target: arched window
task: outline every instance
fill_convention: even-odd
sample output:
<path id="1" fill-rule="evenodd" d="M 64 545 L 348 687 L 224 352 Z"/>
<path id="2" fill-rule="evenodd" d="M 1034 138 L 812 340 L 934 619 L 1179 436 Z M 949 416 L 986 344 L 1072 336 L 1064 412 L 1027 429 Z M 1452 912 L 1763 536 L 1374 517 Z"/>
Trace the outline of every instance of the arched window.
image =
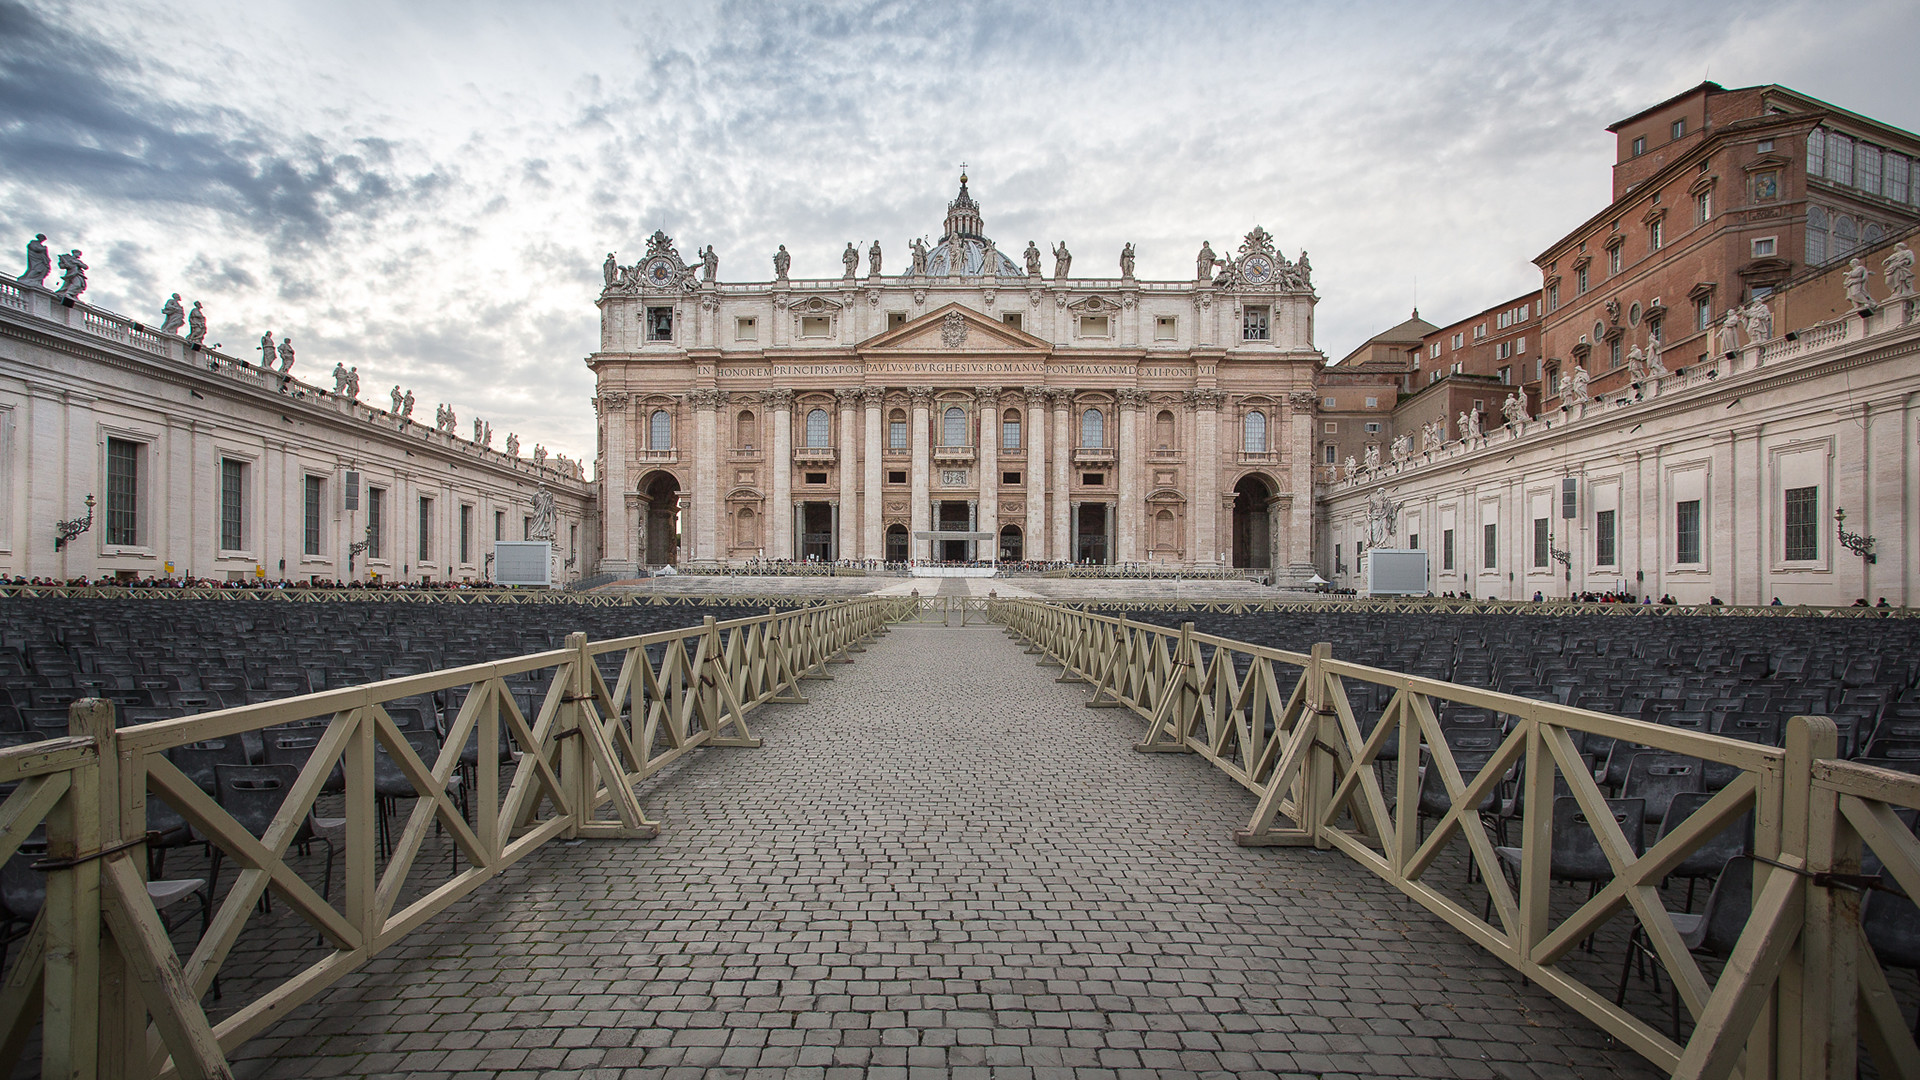
<path id="1" fill-rule="evenodd" d="M 656 450 L 671 450 L 672 440 L 672 428 L 670 414 L 665 410 L 655 410 L 650 416 L 649 449 Z"/>
<path id="2" fill-rule="evenodd" d="M 737 415 L 735 444 L 740 447 L 750 447 L 754 445 L 754 413 L 749 410 L 743 410 Z"/>
<path id="3" fill-rule="evenodd" d="M 1847 215 L 1836 215 L 1834 219 L 1832 250 L 1832 256 L 1835 260 L 1850 256 L 1857 246 L 1858 233 L 1854 219 Z"/>
<path id="4" fill-rule="evenodd" d="M 1002 426 L 1002 449 L 1018 449 L 1022 446 L 1021 437 L 1021 426 L 1022 420 L 1020 411 L 1015 408 L 1009 408 L 1003 413 Z"/>
<path id="5" fill-rule="evenodd" d="M 825 448 L 830 446 L 830 417 L 825 409 L 816 408 L 807 413 L 805 438 L 807 448 Z"/>
<path id="6" fill-rule="evenodd" d="M 1098 409 L 1090 408 L 1083 413 L 1082 421 L 1081 446 L 1085 448 L 1104 448 L 1104 417 Z"/>
<path id="7" fill-rule="evenodd" d="M 1246 453 L 1265 453 L 1267 449 L 1267 419 L 1263 412 L 1255 410 L 1246 415 L 1244 422 L 1244 448 Z"/>
<path id="8" fill-rule="evenodd" d="M 967 445 L 967 427 L 965 411 L 958 406 L 951 406 L 945 410 L 943 417 L 942 446 L 957 447 Z"/>
<path id="9" fill-rule="evenodd" d="M 889 415 L 888 440 L 888 449 L 898 451 L 909 450 L 909 423 L 904 410 L 894 408 Z"/>
<path id="10" fill-rule="evenodd" d="M 1155 449 L 1173 449 L 1176 438 L 1175 418 L 1172 412 L 1168 410 L 1162 410 L 1156 415 L 1155 426 Z"/>

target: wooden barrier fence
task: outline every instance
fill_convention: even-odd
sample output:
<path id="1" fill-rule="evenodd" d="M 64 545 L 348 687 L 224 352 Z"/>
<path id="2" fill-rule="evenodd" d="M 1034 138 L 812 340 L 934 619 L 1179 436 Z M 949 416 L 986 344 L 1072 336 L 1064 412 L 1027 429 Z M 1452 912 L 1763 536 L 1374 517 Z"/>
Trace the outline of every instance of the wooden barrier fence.
<path id="1" fill-rule="evenodd" d="M 15 785 L 0 806 L 0 864 L 44 825 L 46 897 L 22 945 L 13 950 L 0 993 L 0 1072 L 11 1074 L 39 1021 L 42 1075 L 62 1078 L 227 1077 L 229 1052 L 539 847 L 558 838 L 650 838 L 659 830 L 636 796 L 634 785 L 699 746 L 757 747 L 747 716 L 758 704 L 804 701 L 797 688 L 914 610 L 911 601 L 869 598 L 598 642 L 571 634 L 563 649 L 116 730 L 111 702 L 91 698 L 73 704 L 71 736 L 0 750 L 0 784 Z M 180 959 L 146 886 L 149 793 L 166 802 L 240 870 L 190 956 Z M 167 755 L 169 749 L 234 739 L 249 731 L 273 738 L 299 731 L 312 750 L 264 831 L 252 832 Z M 326 953 L 214 1025 L 201 1005 L 268 888 L 325 940 Z M 337 795 L 344 870 L 334 900 L 317 893 L 289 861 L 289 850 L 314 830 L 316 802 Z M 459 696 L 458 710 L 431 760 L 418 754 L 387 706 L 428 694 Z M 380 757 L 411 787 L 412 809 L 383 859 L 378 839 Z M 444 882 L 408 885 L 430 827 L 448 834 L 462 862 Z M 456 803 L 457 772 L 471 777 L 471 817 Z M 538 694 L 538 708 L 523 712 L 514 687 Z"/>
<path id="2" fill-rule="evenodd" d="M 1837 729 L 1827 717 L 1793 717 L 1782 749 L 1341 662 L 1322 644 L 1303 654 L 1148 624 L 1033 601 L 994 600 L 990 614 L 1046 663 L 1092 685 L 1091 707 L 1129 708 L 1148 723 L 1138 751 L 1198 754 L 1251 791 L 1258 801 L 1238 843 L 1338 849 L 1663 1069 L 1678 1077 L 1851 1078 L 1863 1042 L 1884 1077 L 1920 1078 L 1920 1053 L 1860 922 L 1863 890 L 1920 898 L 1920 845 L 1897 812 L 1920 808 L 1920 777 L 1837 760 Z M 1728 782 L 1690 817 L 1639 853 L 1621 829 L 1580 747 L 1589 738 L 1615 740 L 1699 759 L 1724 771 Z M 1693 853 L 1752 814 L 1753 904 L 1736 943 L 1711 982 L 1670 918 L 1659 890 L 1664 878 Z M 1695 1026 L 1684 1043 L 1619 1004 L 1566 962 L 1575 949 L 1618 915 L 1632 918 Z M 1551 915 L 1555 794 L 1574 798 L 1611 870 L 1589 898 L 1557 922 Z M 1484 764 L 1463 772 L 1437 718 L 1447 702 L 1507 717 Z M 1461 840 L 1467 850 L 1471 893 L 1437 882 L 1433 870 L 1442 852 Z M 1435 826 L 1421 830 L 1423 769 L 1436 771 L 1445 790 Z M 1390 696 L 1377 712 L 1354 709 L 1350 687 L 1385 687 Z M 1499 852 L 1487 817 L 1503 817 L 1519 838 Z M 1860 876 L 1863 846 L 1884 863 L 1883 877 Z"/>

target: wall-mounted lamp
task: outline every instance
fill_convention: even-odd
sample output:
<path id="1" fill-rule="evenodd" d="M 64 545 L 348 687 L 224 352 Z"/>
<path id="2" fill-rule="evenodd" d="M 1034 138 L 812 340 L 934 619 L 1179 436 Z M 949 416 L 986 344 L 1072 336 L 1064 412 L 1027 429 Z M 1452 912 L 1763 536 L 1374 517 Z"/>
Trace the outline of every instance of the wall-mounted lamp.
<path id="1" fill-rule="evenodd" d="M 56 522 L 55 550 L 59 551 L 77 537 L 90 529 L 93 519 L 93 510 L 96 504 L 95 497 L 90 493 L 85 498 L 84 503 L 87 509 L 86 517 L 60 521 Z"/>
<path id="2" fill-rule="evenodd" d="M 1877 564 L 1877 556 L 1872 552 L 1877 540 L 1872 536 L 1849 532 L 1844 528 L 1845 513 L 1843 508 L 1835 508 L 1835 518 L 1838 529 L 1838 537 L 1841 543 L 1846 549 L 1863 558 L 1870 564 Z"/>

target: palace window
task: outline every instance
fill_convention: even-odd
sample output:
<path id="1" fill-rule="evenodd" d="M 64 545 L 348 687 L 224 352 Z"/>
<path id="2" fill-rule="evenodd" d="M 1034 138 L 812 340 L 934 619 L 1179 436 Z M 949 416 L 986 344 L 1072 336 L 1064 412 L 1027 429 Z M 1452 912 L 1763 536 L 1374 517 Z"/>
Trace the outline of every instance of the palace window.
<path id="1" fill-rule="evenodd" d="M 1175 340 L 1177 336 L 1177 318 L 1172 316 L 1160 316 L 1155 318 L 1155 339 L 1165 341 Z"/>
<path id="2" fill-rule="evenodd" d="M 1757 258 L 1770 257 L 1776 254 L 1776 238 L 1771 237 L 1752 239 L 1752 257 Z"/>
<path id="3" fill-rule="evenodd" d="M 1455 562 L 1454 541 L 1454 529 L 1444 529 L 1442 535 L 1442 570 L 1453 571 Z"/>
<path id="4" fill-rule="evenodd" d="M 671 415 L 665 410 L 655 410 L 650 416 L 649 441 L 649 449 L 659 451 L 671 449 Z"/>
<path id="5" fill-rule="evenodd" d="M 1846 258 L 1852 254 L 1858 242 L 1858 232 L 1854 219 L 1847 214 L 1834 215 L 1830 253 L 1831 260 L 1836 261 Z"/>
<path id="6" fill-rule="evenodd" d="M 955 405 L 946 409 L 943 414 L 942 445 L 948 447 L 962 447 L 968 445 L 967 432 L 967 418 L 964 410 Z"/>
<path id="7" fill-rule="evenodd" d="M 888 472 L 887 484 L 906 484 L 908 481 L 908 473 L 903 470 L 897 470 Z"/>
<path id="8" fill-rule="evenodd" d="M 1369 434 L 1376 434 L 1380 432 L 1382 426 L 1377 422 L 1369 422 L 1365 424 L 1365 431 Z"/>
<path id="9" fill-rule="evenodd" d="M 1710 328 L 1713 320 L 1711 302 L 1711 297 L 1702 297 L 1696 303 L 1696 331 L 1704 331 Z"/>
<path id="10" fill-rule="evenodd" d="M 1663 245 L 1663 221 L 1657 220 L 1649 224 L 1650 251 L 1658 252 Z"/>
<path id="11" fill-rule="evenodd" d="M 1004 324 L 1016 330 L 1022 330 L 1022 313 L 1018 312 L 1007 312 L 1002 315 L 1002 320 Z"/>
<path id="12" fill-rule="evenodd" d="M 736 320 L 735 341 L 752 342 L 757 340 L 757 320 L 753 317 L 738 317 Z"/>
<path id="13" fill-rule="evenodd" d="M 114 545 L 135 545 L 139 543 L 140 529 L 140 465 L 144 444 L 109 437 L 106 450 L 107 486 L 106 543 Z"/>
<path id="14" fill-rule="evenodd" d="M 1083 315 L 1078 318 L 1078 337 L 1101 338 L 1110 336 L 1108 316 L 1103 315 Z"/>
<path id="15" fill-rule="evenodd" d="M 1671 138 L 1676 140 L 1682 138 L 1686 132 L 1686 120 L 1683 118 L 1675 121 L 1671 124 Z"/>
<path id="16" fill-rule="evenodd" d="M 1483 525 L 1483 568 L 1490 570 L 1497 568 L 1497 524 L 1488 523 Z"/>
<path id="17" fill-rule="evenodd" d="M 1699 193 L 1696 197 L 1696 224 L 1703 224 L 1711 219 L 1711 190 Z"/>
<path id="18" fill-rule="evenodd" d="M 1547 287 L 1546 298 L 1546 309 L 1549 311 L 1555 310 L 1559 305 L 1559 284 L 1556 282 Z"/>
<path id="19" fill-rule="evenodd" d="M 1622 344 L 1620 339 L 1616 338 L 1609 342 L 1609 370 L 1620 367 L 1622 362 L 1621 348 Z"/>
<path id="20" fill-rule="evenodd" d="M 1534 518 L 1533 567 L 1544 568 L 1548 565 L 1550 548 L 1550 526 L 1548 518 Z"/>
<path id="21" fill-rule="evenodd" d="M 1263 412 L 1255 411 L 1247 415 L 1244 422 L 1244 448 L 1247 453 L 1265 453 L 1267 449 L 1267 419 Z"/>
<path id="22" fill-rule="evenodd" d="M 1334 444 L 1329 443 L 1323 445 L 1323 454 L 1325 463 L 1329 465 L 1336 464 L 1336 448 Z"/>
<path id="23" fill-rule="evenodd" d="M 1785 528 L 1784 559 L 1791 561 L 1810 561 L 1818 558 L 1819 519 L 1817 515 L 1819 490 L 1817 486 L 1786 489 L 1784 495 L 1784 520 Z"/>
<path id="24" fill-rule="evenodd" d="M 1588 291 L 1589 285 L 1589 267 L 1585 266 L 1581 266 L 1576 271 L 1576 295 L 1581 295 Z"/>
<path id="25" fill-rule="evenodd" d="M 1083 413 L 1080 445 L 1084 448 L 1104 448 L 1104 417 L 1098 409 L 1089 408 Z"/>
<path id="26" fill-rule="evenodd" d="M 908 316 L 906 312 L 896 311 L 887 313 L 887 327 L 889 330 L 900 327 L 905 325 L 908 320 Z"/>
<path id="27" fill-rule="evenodd" d="M 367 494 L 367 531 L 365 537 L 367 543 L 366 554 L 369 560 L 384 558 L 383 537 L 385 489 L 369 486 Z M 317 550 L 308 553 L 320 554 Z"/>
<path id="28" fill-rule="evenodd" d="M 830 417 L 826 410 L 814 407 L 807 415 L 805 425 L 805 444 L 807 448 L 825 448 L 830 446 Z"/>
<path id="29" fill-rule="evenodd" d="M 669 307 L 648 307 L 647 312 L 647 341 L 668 342 L 673 341 L 673 309 Z"/>
<path id="30" fill-rule="evenodd" d="M 1082 482 L 1084 486 L 1101 486 L 1104 484 L 1105 474 L 1098 472 L 1091 472 L 1087 473 L 1083 473 Z"/>
<path id="31" fill-rule="evenodd" d="M 326 509 L 325 490 L 325 477 L 306 475 L 303 479 L 304 510 L 303 519 L 303 555 L 317 556 L 323 554 L 324 513 Z M 369 501 L 369 524 L 373 522 L 373 505 Z M 371 545 L 368 550 L 371 556 L 372 550 Z"/>
<path id="32" fill-rule="evenodd" d="M 246 463 L 239 460 L 223 458 L 221 462 L 220 519 L 220 546 L 222 550 L 234 551 L 245 548 L 244 514 Z"/>
<path id="33" fill-rule="evenodd" d="M 418 533 L 417 560 L 424 563 L 432 559 L 431 536 L 431 524 L 434 505 L 434 500 L 423 497 L 418 500 Z"/>
<path id="34" fill-rule="evenodd" d="M 459 508 L 459 562 L 463 564 L 469 564 L 473 561 L 471 551 L 473 506 L 469 504 L 462 504 Z"/>
<path id="35" fill-rule="evenodd" d="M 888 437 L 888 449 L 898 451 L 904 451 L 909 449 L 909 428 L 907 418 L 901 410 L 896 409 L 890 414 Z"/>
<path id="36" fill-rule="evenodd" d="M 1018 449 L 1022 446 L 1021 439 L 1021 426 L 1022 420 L 1019 410 L 1010 408 L 1003 413 L 1001 447 L 1009 450 Z"/>
<path id="37" fill-rule="evenodd" d="M 1265 305 L 1247 305 L 1243 313 L 1243 341 L 1270 341 L 1269 307 Z"/>
<path id="38" fill-rule="evenodd" d="M 1633 139 L 1631 146 L 1631 156 L 1638 157 L 1645 153 L 1646 145 L 1646 139 L 1643 135 Z"/>
<path id="39" fill-rule="evenodd" d="M 1595 513 L 1595 563 L 1602 566 L 1612 566 L 1616 564 L 1616 510 L 1602 510 Z"/>
<path id="40" fill-rule="evenodd" d="M 1675 509 L 1676 533 L 1676 562 L 1682 564 L 1697 564 L 1701 562 L 1701 501 L 1696 499 L 1678 502 Z"/>
<path id="41" fill-rule="evenodd" d="M 800 336 L 804 338 L 824 338 L 831 336 L 832 324 L 831 316 L 803 316 L 800 321 Z"/>
<path id="42" fill-rule="evenodd" d="M 1016 471 L 1011 471 L 1002 473 L 1002 481 L 1003 485 L 1012 486 L 1017 486 L 1022 483 L 1023 473 Z"/>
<path id="43" fill-rule="evenodd" d="M 1617 275 L 1622 271 L 1623 261 L 1623 248 L 1619 244 L 1609 249 L 1609 275 Z"/>

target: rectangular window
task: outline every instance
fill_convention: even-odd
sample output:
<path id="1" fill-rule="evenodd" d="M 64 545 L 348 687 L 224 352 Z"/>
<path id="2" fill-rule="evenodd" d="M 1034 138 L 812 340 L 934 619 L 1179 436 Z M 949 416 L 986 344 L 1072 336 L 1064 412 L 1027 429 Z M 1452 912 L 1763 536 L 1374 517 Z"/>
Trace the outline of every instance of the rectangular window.
<path id="1" fill-rule="evenodd" d="M 384 558 L 383 538 L 384 498 L 386 493 L 384 489 L 369 487 L 367 494 L 367 531 L 365 537 L 367 558 L 371 560 Z"/>
<path id="2" fill-rule="evenodd" d="M 1884 193 L 1887 198 L 1900 203 L 1908 203 L 1909 196 L 1910 160 L 1902 155 L 1888 152 L 1885 162 Z"/>
<path id="3" fill-rule="evenodd" d="M 1524 336 L 1519 336 L 1516 340 L 1513 346 L 1513 352 L 1525 353 L 1527 347 L 1527 338 Z"/>
<path id="4" fill-rule="evenodd" d="M 1474 339 L 1477 341 L 1484 340 L 1487 335 L 1487 328 L 1486 324 L 1478 324 L 1474 329 Z"/>
<path id="5" fill-rule="evenodd" d="M 1784 513 L 1785 533 L 1784 558 L 1790 561 L 1812 561 L 1818 558 L 1819 519 L 1817 515 L 1819 490 L 1817 486 L 1786 489 L 1784 495 Z"/>
<path id="6" fill-rule="evenodd" d="M 431 522 L 434 503 L 432 499 L 423 497 L 418 500 L 418 531 L 417 560 L 421 562 L 432 561 L 431 537 Z"/>
<path id="7" fill-rule="evenodd" d="M 1441 350 L 1441 343 L 1435 340 L 1430 347 L 1429 358 L 1431 359 L 1439 357 Z"/>
<path id="8" fill-rule="evenodd" d="M 830 316 L 802 316 L 800 323 L 800 336 L 804 338 L 823 338 L 831 335 L 832 320 Z"/>
<path id="9" fill-rule="evenodd" d="M 1104 473 L 1083 473 L 1082 483 L 1086 486 L 1100 486 L 1104 484 Z"/>
<path id="10" fill-rule="evenodd" d="M 1650 224 L 1649 229 L 1650 251 L 1659 251 L 1663 245 L 1663 221 L 1656 220 Z"/>
<path id="11" fill-rule="evenodd" d="M 1177 339 L 1177 318 L 1170 316 L 1160 316 L 1155 319 L 1155 340 L 1171 341 Z"/>
<path id="12" fill-rule="evenodd" d="M 1368 434 L 1376 434 L 1380 432 L 1382 426 L 1377 422 L 1370 422 L 1365 425 L 1365 429 Z"/>
<path id="13" fill-rule="evenodd" d="M 139 543 L 140 458 L 143 444 L 109 437 L 107 441 L 107 494 L 106 543 L 114 545 L 135 545 Z"/>
<path id="14" fill-rule="evenodd" d="M 325 477 L 306 475 L 303 479 L 303 555 L 318 556 L 323 555 L 323 516 L 326 509 L 325 490 Z"/>
<path id="15" fill-rule="evenodd" d="M 1776 253 L 1776 238 L 1769 237 L 1767 238 L 1757 238 L 1752 241 L 1752 254 L 1754 258 L 1771 257 Z"/>
<path id="16" fill-rule="evenodd" d="M 887 482 L 890 484 L 904 484 L 908 482 L 908 473 L 905 471 L 889 471 Z"/>
<path id="17" fill-rule="evenodd" d="M 757 340 L 757 320 L 753 317 L 740 317 L 735 320 L 736 324 L 735 341 L 751 342 Z"/>
<path id="18" fill-rule="evenodd" d="M 908 422 L 904 420 L 892 420 L 889 424 L 889 449 L 903 451 L 909 449 L 909 429 Z"/>
<path id="19" fill-rule="evenodd" d="M 471 548 L 472 532 L 472 517 L 473 507 L 468 504 L 462 504 L 459 509 L 459 562 L 463 564 L 470 564 L 472 560 Z"/>
<path id="20" fill-rule="evenodd" d="M 1324 459 L 1325 463 L 1331 465 L 1336 463 L 1336 447 L 1330 443 L 1323 446 Z"/>
<path id="21" fill-rule="evenodd" d="M 1002 319 L 1004 324 L 1016 330 L 1022 329 L 1022 313 L 1016 312 L 1003 313 Z"/>
<path id="22" fill-rule="evenodd" d="M 1364 399 L 1366 408 L 1374 408 L 1378 406 L 1378 399 L 1375 397 L 1368 397 Z"/>
<path id="23" fill-rule="evenodd" d="M 827 474 L 823 472 L 808 472 L 804 474 L 804 483 L 811 485 L 818 485 L 827 483 Z"/>
<path id="24" fill-rule="evenodd" d="M 1243 312 L 1243 341 L 1266 341 L 1270 339 L 1269 308 L 1264 305 L 1248 305 Z"/>
<path id="25" fill-rule="evenodd" d="M 1853 139 L 1837 133 L 1829 133 L 1827 144 L 1827 167 L 1826 176 L 1836 183 L 1849 186 L 1853 185 Z"/>
<path id="26" fill-rule="evenodd" d="M 1585 266 L 1581 266 L 1576 271 L 1576 295 L 1582 295 L 1589 289 L 1589 267 Z"/>
<path id="27" fill-rule="evenodd" d="M 1623 261 L 1623 247 L 1618 244 L 1609 249 L 1609 275 L 1617 275 L 1622 271 Z"/>
<path id="28" fill-rule="evenodd" d="M 1877 147 L 1863 143 L 1858 145 L 1856 152 L 1856 167 L 1855 171 L 1856 187 L 1865 192 L 1875 195 L 1881 194 L 1882 153 Z"/>
<path id="29" fill-rule="evenodd" d="M 1497 525 L 1493 523 L 1483 524 L 1483 568 L 1491 570 L 1497 568 Z"/>
<path id="30" fill-rule="evenodd" d="M 1809 176 L 1825 176 L 1826 131 L 1817 127 L 1808 137 L 1806 160 L 1806 168 Z"/>
<path id="31" fill-rule="evenodd" d="M 1078 322 L 1078 337 L 1109 337 L 1109 320 L 1107 316 L 1100 316 L 1080 316 Z"/>
<path id="32" fill-rule="evenodd" d="M 1616 338 L 1609 342 L 1609 370 L 1621 367 L 1622 357 L 1621 351 L 1622 345 L 1621 339 Z"/>
<path id="33" fill-rule="evenodd" d="M 1533 552 L 1533 567 L 1542 569 L 1548 565 L 1550 547 L 1549 518 L 1535 518 L 1534 523 Z"/>
<path id="34" fill-rule="evenodd" d="M 1671 138 L 1676 140 L 1682 138 L 1686 132 L 1686 120 L 1682 118 L 1671 123 Z"/>
<path id="35" fill-rule="evenodd" d="M 1546 296 L 1546 310 L 1550 311 L 1558 309 L 1559 304 L 1559 290 L 1558 283 L 1556 282 L 1548 286 Z"/>
<path id="36" fill-rule="evenodd" d="M 1643 135 L 1633 139 L 1631 146 L 1631 156 L 1636 157 L 1640 156 L 1645 153 L 1646 145 L 1646 139 Z"/>
<path id="37" fill-rule="evenodd" d="M 494 520 L 493 539 L 497 542 L 505 539 L 505 512 L 496 510 L 494 513 Z"/>
<path id="38" fill-rule="evenodd" d="M 1325 421 L 1323 424 L 1323 432 L 1327 434 L 1335 434 L 1338 430 L 1338 425 L 1337 421 Z"/>
<path id="39" fill-rule="evenodd" d="M 221 459 L 220 518 L 220 546 L 222 550 L 235 551 L 244 549 L 244 506 L 246 466 L 244 462 L 232 459 Z"/>
<path id="40" fill-rule="evenodd" d="M 1420 538 L 1418 533 L 1408 533 L 1407 550 L 1423 550 L 1420 546 Z"/>
<path id="41" fill-rule="evenodd" d="M 1757 142 L 1755 148 L 1757 153 L 1769 153 L 1773 151 L 1775 147 L 1775 141 L 1772 139 L 1765 139 Z"/>
<path id="42" fill-rule="evenodd" d="M 1449 571 L 1454 569 L 1455 556 L 1454 551 L 1454 529 L 1444 529 L 1442 535 L 1442 569 Z"/>
<path id="43" fill-rule="evenodd" d="M 1457 350 L 1463 347 L 1464 343 L 1464 333 L 1454 333 L 1451 339 L 1451 348 Z"/>
<path id="44" fill-rule="evenodd" d="M 1003 418 L 1002 427 L 1002 448 L 1011 450 L 1019 449 L 1021 445 L 1021 420 L 1016 416 Z"/>
<path id="45" fill-rule="evenodd" d="M 1708 330 L 1712 322 L 1711 298 L 1702 298 L 1696 302 L 1696 331 Z"/>
<path id="46" fill-rule="evenodd" d="M 1676 562 L 1682 564 L 1697 564 L 1701 562 L 1701 500 L 1686 500 L 1676 504 Z"/>
<path id="47" fill-rule="evenodd" d="M 532 540 L 531 531 L 533 520 L 532 516 L 523 515 L 523 540 L 529 541 Z"/>
<path id="48" fill-rule="evenodd" d="M 1003 472 L 1002 477 L 1002 484 L 1009 486 L 1017 486 L 1022 483 L 1023 475 L 1021 472 Z"/>
<path id="49" fill-rule="evenodd" d="M 1595 529 L 1595 538 L 1596 564 L 1603 566 L 1613 566 L 1616 562 L 1616 510 L 1605 510 L 1596 512 Z"/>
<path id="50" fill-rule="evenodd" d="M 649 307 L 646 312 L 647 341 L 673 341 L 673 309 L 669 307 Z"/>

